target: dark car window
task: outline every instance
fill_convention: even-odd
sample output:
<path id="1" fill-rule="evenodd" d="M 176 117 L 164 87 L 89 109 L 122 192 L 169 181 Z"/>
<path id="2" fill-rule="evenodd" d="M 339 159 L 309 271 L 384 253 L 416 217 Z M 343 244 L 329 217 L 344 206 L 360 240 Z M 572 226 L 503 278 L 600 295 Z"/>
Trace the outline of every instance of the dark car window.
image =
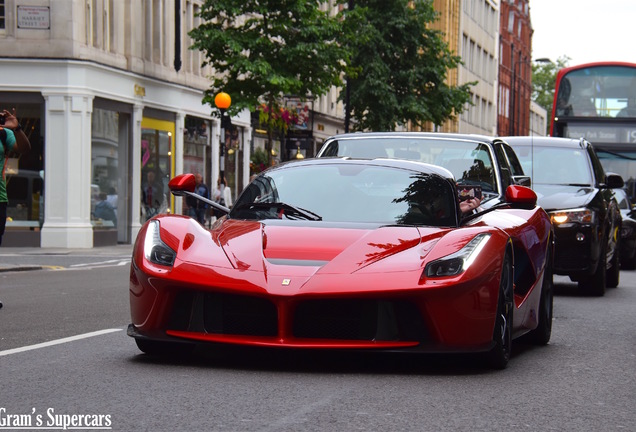
<path id="1" fill-rule="evenodd" d="M 511 169 L 508 162 L 507 156 L 505 152 L 501 143 L 496 143 L 493 147 L 495 151 L 500 169 L 502 188 L 504 191 L 509 185 L 513 184 L 512 174 Z"/>
<path id="2" fill-rule="evenodd" d="M 592 146 L 588 146 L 587 148 L 594 173 L 595 178 L 597 183 L 605 183 L 605 173 L 603 168 Z"/>
<path id="3" fill-rule="evenodd" d="M 583 185 L 594 186 L 594 181 L 592 174 L 592 169 L 587 152 L 586 150 L 579 147 L 569 147 L 543 146 L 536 145 L 532 146 L 519 146 L 515 150 L 523 167 L 524 174 L 532 176 L 533 184 L 561 184 Z"/>
<path id="4" fill-rule="evenodd" d="M 505 144 L 501 144 L 502 147 L 507 157 L 509 165 L 512 170 L 512 176 L 521 176 L 525 175 L 521 164 L 515 152 L 510 146 Z"/>
<path id="5" fill-rule="evenodd" d="M 235 203 L 230 214 L 230 218 L 263 220 L 268 219 L 290 219 L 319 220 L 327 222 L 363 222 L 387 224 L 407 224 L 441 226 L 457 226 L 457 192 L 453 184 L 439 175 L 382 166 L 329 164 L 325 165 L 302 165 L 269 171 L 257 177 Z"/>

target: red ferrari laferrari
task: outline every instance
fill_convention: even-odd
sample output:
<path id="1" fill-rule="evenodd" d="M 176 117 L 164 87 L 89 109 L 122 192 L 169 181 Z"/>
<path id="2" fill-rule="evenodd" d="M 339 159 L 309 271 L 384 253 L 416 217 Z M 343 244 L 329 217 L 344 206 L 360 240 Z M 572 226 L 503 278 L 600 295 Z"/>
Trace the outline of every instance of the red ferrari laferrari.
<path id="1" fill-rule="evenodd" d="M 418 162 L 385 159 L 361 160 L 326 158 L 283 163 L 264 172 L 249 184 L 230 210 L 193 193 L 196 180 L 190 173 L 172 178 L 169 187 L 174 195 L 196 197 L 227 213 L 208 230 L 189 216 L 159 215 L 145 223 L 135 242 L 130 274 L 131 323 L 127 331 L 144 353 L 165 354 L 205 343 L 300 349 L 342 349 L 429 352 L 484 352 L 493 367 L 505 368 L 510 358 L 512 340 L 523 335 L 542 345 L 550 340 L 552 317 L 552 234 L 549 216 L 536 205 L 537 198 L 531 188 L 509 185 L 501 202 L 472 214 L 462 214 L 457 184 L 451 172 L 441 167 Z"/>

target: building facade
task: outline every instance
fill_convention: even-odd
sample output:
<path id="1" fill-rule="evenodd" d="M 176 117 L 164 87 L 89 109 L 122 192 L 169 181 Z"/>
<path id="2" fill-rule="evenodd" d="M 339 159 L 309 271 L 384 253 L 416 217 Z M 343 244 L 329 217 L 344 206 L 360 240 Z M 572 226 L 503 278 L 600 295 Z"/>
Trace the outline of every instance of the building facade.
<path id="1" fill-rule="evenodd" d="M 253 174 L 249 156 L 264 145 L 266 138 L 253 114 L 244 112 L 232 119 L 233 129 L 222 137 L 216 108 L 201 103 L 212 70 L 201 66 L 204 54 L 187 48 L 193 44 L 187 33 L 200 24 L 197 14 L 204 0 L 0 0 L 0 108 L 14 108 L 30 139 L 32 152 L 8 159 L 7 182 L 10 199 L 4 245 L 80 248 L 133 241 L 145 220 L 158 212 L 184 213 L 186 204 L 168 193 L 168 179 L 183 172 L 200 172 L 211 189 L 222 172 L 235 199 Z M 505 0 L 501 4 L 505 11 L 500 20 L 499 0 L 433 0 L 441 19 L 435 25 L 445 33 L 449 47 L 463 59 L 464 65 L 448 73 L 451 86 L 476 81 L 472 89 L 472 103 L 457 119 L 430 128 L 452 132 L 496 134 L 498 121 L 507 132 L 507 120 L 514 111 L 510 96 L 514 69 L 518 70 L 519 102 L 529 98 L 530 29 L 527 0 Z M 275 161 L 315 156 L 325 138 L 344 131 L 344 108 L 339 96 L 342 89 L 334 88 L 322 97 L 290 95 L 286 101 L 289 109 L 297 109 L 300 121 L 274 142 Z M 327 2 L 322 6 L 335 14 L 341 6 Z M 500 42 L 500 21 L 509 32 Z M 113 210 L 108 217 L 102 211 L 106 201 Z M 528 118 L 521 107 L 517 119 Z"/>
<path id="2" fill-rule="evenodd" d="M 535 102 L 531 100 L 530 107 L 529 130 L 529 134 L 535 136 L 547 136 L 547 132 L 548 124 L 547 125 L 548 114 L 546 110 L 541 106 Z"/>
<path id="3" fill-rule="evenodd" d="M 444 33 L 446 42 L 451 50 L 461 57 L 463 63 L 455 70 L 450 71 L 447 78 L 449 84 L 454 86 L 472 82 L 476 83 L 471 89 L 471 102 L 461 114 L 455 119 L 447 121 L 444 125 L 432 126 L 439 131 L 494 135 L 496 131 L 496 110 L 498 74 L 499 4 L 498 0 L 433 0 L 434 9 L 439 13 L 439 20 L 432 26 Z"/>
<path id="4" fill-rule="evenodd" d="M 219 174 L 220 126 L 213 107 L 202 104 L 203 91 L 209 87 L 207 77 L 212 71 L 201 67 L 202 53 L 189 50 L 188 32 L 198 24 L 196 16 L 201 0 L 67 0 L 0 1 L 0 68 L 3 78 L 0 82 L 0 108 L 17 108 L 18 117 L 28 133 L 32 146 L 30 154 L 10 158 L 7 170 L 7 183 L 10 199 L 5 245 L 26 246 L 89 248 L 96 245 L 132 242 L 144 221 L 157 212 L 183 213 L 185 204 L 168 193 L 167 183 L 172 176 L 185 172 L 201 172 L 209 185 L 215 184 Z M 235 195 L 249 180 L 249 153 L 252 133 L 249 113 L 234 117 L 236 150 L 225 156 L 225 176 Z M 103 201 L 109 201 L 115 215 L 102 216 Z M 155 187 L 149 188 L 146 181 L 155 177 Z"/>
<path id="5" fill-rule="evenodd" d="M 499 20 L 499 0 L 463 0 L 461 9 L 460 28 L 461 41 L 459 50 L 464 64 L 459 67 L 459 80 L 461 84 L 469 82 L 477 82 L 472 88 L 472 104 L 460 115 L 458 132 L 495 135 L 497 120 L 496 116 L 498 73 L 498 52 L 499 28 L 497 24 Z"/>
<path id="6" fill-rule="evenodd" d="M 501 0 L 499 55 L 499 74 L 497 124 L 497 134 L 502 135 L 528 135 L 530 130 L 530 105 L 532 89 L 531 80 L 532 64 L 532 49 L 531 45 L 532 31 L 529 7 L 529 0 Z"/>

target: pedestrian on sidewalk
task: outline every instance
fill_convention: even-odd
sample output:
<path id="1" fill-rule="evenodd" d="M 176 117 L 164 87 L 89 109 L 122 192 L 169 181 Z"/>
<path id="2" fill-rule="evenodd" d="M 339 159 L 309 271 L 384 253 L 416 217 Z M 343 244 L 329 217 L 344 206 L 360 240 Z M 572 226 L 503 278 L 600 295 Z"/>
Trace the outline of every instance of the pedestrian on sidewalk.
<path id="1" fill-rule="evenodd" d="M 188 195 L 186 198 L 186 202 L 188 206 L 188 215 L 197 220 L 201 225 L 205 225 L 206 219 L 206 215 L 209 205 L 203 201 L 197 199 Z M 196 184 L 194 192 L 195 193 L 207 199 L 211 198 L 208 186 L 203 181 L 203 177 L 200 173 L 196 173 L 195 178 Z"/>
<path id="2" fill-rule="evenodd" d="M 17 119 L 16 114 L 16 110 L 14 107 L 11 112 L 5 109 L 0 114 L 0 166 L 2 169 L 0 179 L 0 246 L 2 243 L 2 238 L 5 232 L 7 216 L 8 200 L 6 185 L 6 177 L 5 173 L 9 156 L 13 151 L 20 154 L 30 151 L 31 147 L 30 142 Z M 2 306 L 2 302 L 0 302 L 0 309 Z"/>
<path id="3" fill-rule="evenodd" d="M 1 144 L 0 155 L 0 166 L 2 169 L 0 180 L 0 246 L 2 243 L 2 237 L 4 233 L 6 225 L 8 203 L 8 199 L 6 187 L 6 177 L 5 173 L 9 156 L 12 152 L 22 154 L 30 151 L 31 146 L 29 141 L 16 117 L 16 111 L 14 107 L 12 113 L 5 109 L 0 114 L 0 140 Z"/>

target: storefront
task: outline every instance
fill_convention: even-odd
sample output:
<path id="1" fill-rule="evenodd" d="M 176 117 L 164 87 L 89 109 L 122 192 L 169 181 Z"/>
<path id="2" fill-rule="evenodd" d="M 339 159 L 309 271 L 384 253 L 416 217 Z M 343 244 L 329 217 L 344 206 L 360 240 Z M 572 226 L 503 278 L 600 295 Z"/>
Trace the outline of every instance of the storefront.
<path id="1" fill-rule="evenodd" d="M 209 186 L 215 184 L 219 174 L 219 121 L 212 116 L 212 108 L 201 103 L 202 91 L 129 74 L 97 64 L 72 61 L 38 61 L 36 68 L 30 61 L 4 61 L 0 59 L 5 75 L 15 81 L 0 85 L 0 89 L 12 88 L 17 91 L 0 91 L 0 108 L 16 108 L 19 119 L 31 142 L 31 153 L 9 159 L 7 171 L 9 202 L 7 227 L 2 246 L 26 246 L 87 248 L 108 244 L 131 243 L 148 216 L 158 212 L 180 213 L 184 211 L 182 200 L 168 193 L 168 182 L 174 175 L 185 172 L 200 172 Z M 226 175 L 236 197 L 249 178 L 249 146 L 242 145 L 251 134 L 248 114 L 231 119 L 236 128 L 226 144 Z M 147 196 L 148 177 L 154 175 L 157 185 L 156 194 Z"/>

